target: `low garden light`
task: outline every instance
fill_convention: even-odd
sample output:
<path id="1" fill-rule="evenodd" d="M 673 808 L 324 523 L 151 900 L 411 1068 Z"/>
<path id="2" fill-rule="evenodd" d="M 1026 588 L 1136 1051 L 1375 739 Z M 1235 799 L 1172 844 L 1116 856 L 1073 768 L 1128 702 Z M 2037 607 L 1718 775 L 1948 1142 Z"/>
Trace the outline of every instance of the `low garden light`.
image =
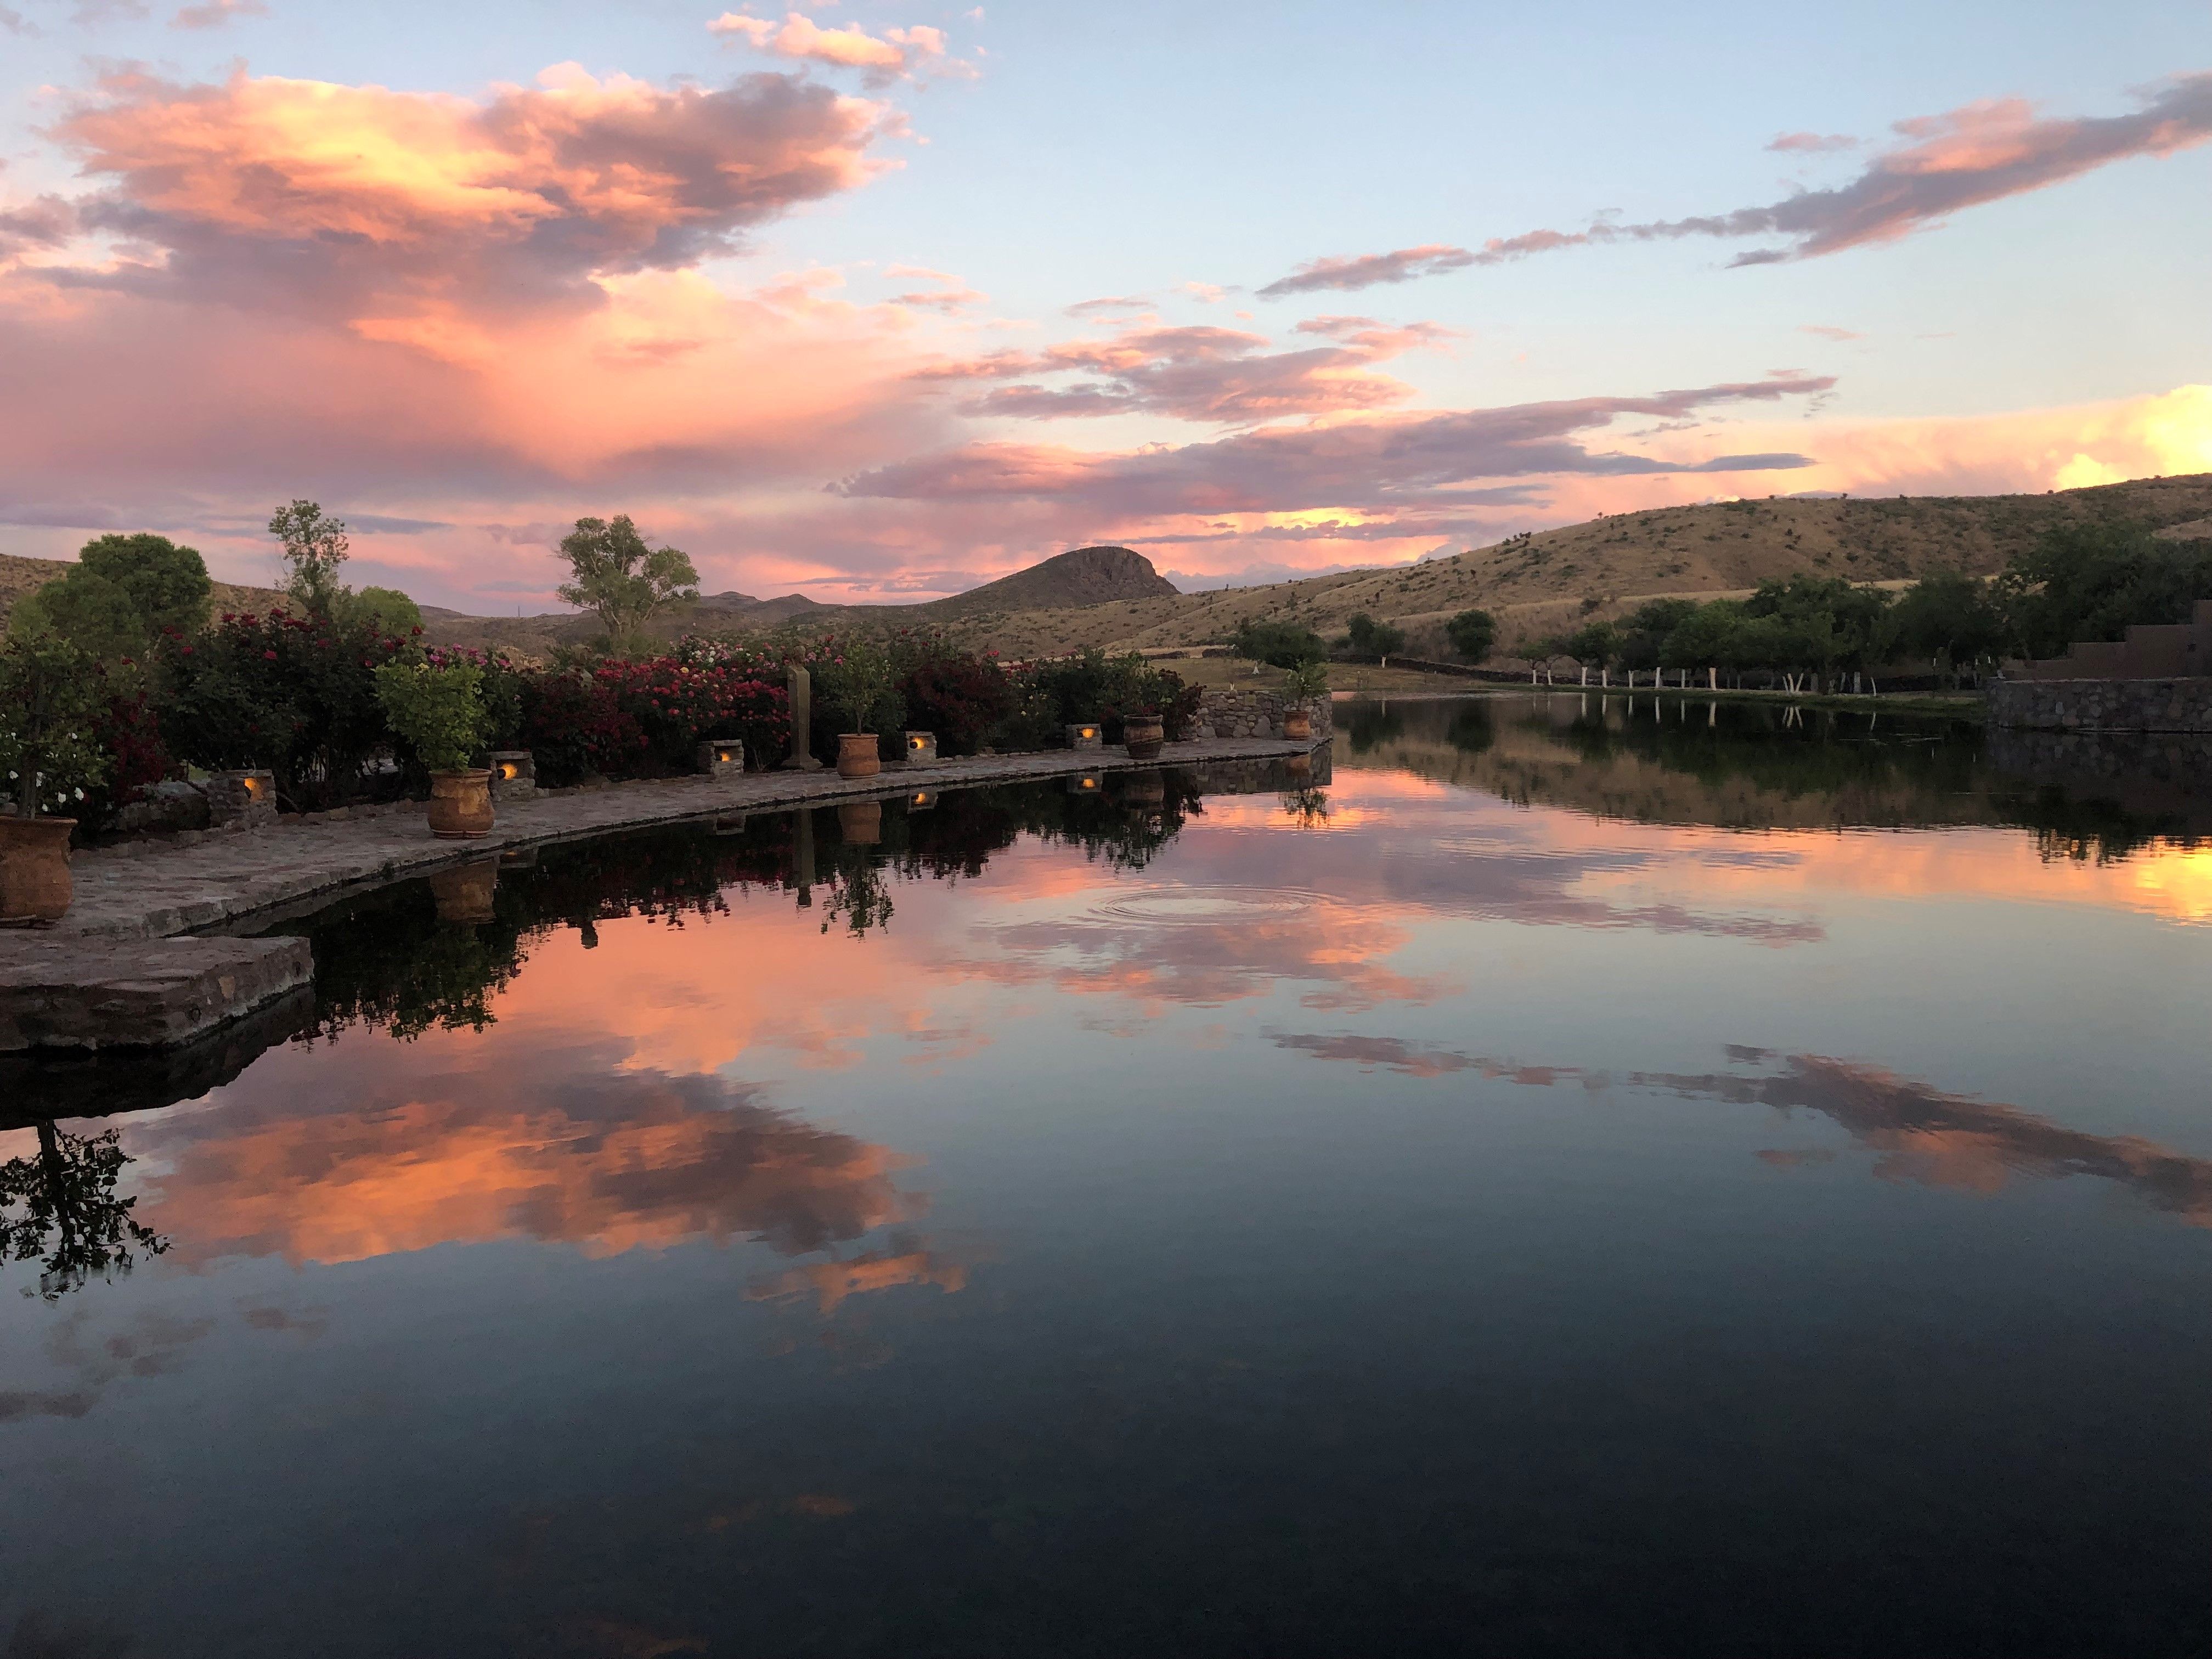
<path id="1" fill-rule="evenodd" d="M 933 764 L 939 758 L 936 736 L 931 732 L 906 731 L 904 734 L 904 763 L 909 766 Z"/>
<path id="2" fill-rule="evenodd" d="M 716 778 L 733 776 L 744 771 L 744 745 L 740 739 L 726 738 L 705 741 L 697 745 L 696 761 L 698 771 Z"/>
<path id="3" fill-rule="evenodd" d="M 1067 748 L 1077 750 L 1094 750 L 1103 749 L 1103 726 L 1095 722 L 1069 724 L 1066 728 Z"/>

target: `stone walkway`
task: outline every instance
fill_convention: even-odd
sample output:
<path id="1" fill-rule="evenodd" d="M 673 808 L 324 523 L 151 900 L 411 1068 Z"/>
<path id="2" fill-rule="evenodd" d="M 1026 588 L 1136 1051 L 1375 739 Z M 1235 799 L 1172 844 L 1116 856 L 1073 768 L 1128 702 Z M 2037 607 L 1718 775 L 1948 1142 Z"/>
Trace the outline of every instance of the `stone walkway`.
<path id="1" fill-rule="evenodd" d="M 179 1042 L 305 984 L 310 974 L 301 941 L 177 938 L 343 888 L 413 876 L 502 849 L 728 813 L 1059 777 L 1087 771 L 1294 757 L 1319 745 L 1278 739 L 1215 739 L 1169 744 L 1158 763 L 1133 763 L 1124 753 L 1055 751 L 947 760 L 848 781 L 832 771 L 749 773 L 725 780 L 701 776 L 552 793 L 498 806 L 498 826 L 483 840 L 444 842 L 429 836 L 419 802 L 361 813 L 310 815 L 253 831 L 212 831 L 79 853 L 71 862 L 76 893 L 69 915 L 53 930 L 0 930 L 0 1052 Z"/>

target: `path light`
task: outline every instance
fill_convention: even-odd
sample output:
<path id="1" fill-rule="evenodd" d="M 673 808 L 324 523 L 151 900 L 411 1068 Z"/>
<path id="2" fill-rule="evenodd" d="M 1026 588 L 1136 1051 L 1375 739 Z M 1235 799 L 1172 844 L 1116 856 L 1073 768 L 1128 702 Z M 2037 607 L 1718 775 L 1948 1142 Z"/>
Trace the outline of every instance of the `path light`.
<path id="1" fill-rule="evenodd" d="M 1101 793 L 1103 787 L 1102 775 L 1097 773 L 1085 773 L 1067 778 L 1066 785 L 1066 793 L 1074 795 L 1094 795 Z"/>
<path id="2" fill-rule="evenodd" d="M 933 764 L 939 758 L 937 739 L 933 732 L 910 731 L 904 732 L 904 763 L 909 766 Z"/>
<path id="3" fill-rule="evenodd" d="M 731 737 L 702 742 L 696 750 L 696 763 L 698 771 L 714 778 L 724 778 L 741 774 L 744 769 L 744 746 L 741 740 Z"/>
<path id="4" fill-rule="evenodd" d="M 272 773 L 265 770 L 234 770 L 215 773 L 205 787 L 211 828 L 235 823 L 249 829 L 273 823 L 278 814 Z"/>
<path id="5" fill-rule="evenodd" d="M 488 757 L 490 774 L 489 787 L 493 799 L 501 803 L 530 799 L 537 794 L 533 753 L 527 750 L 492 750 Z"/>
<path id="6" fill-rule="evenodd" d="M 1067 748 L 1078 750 L 1094 750 L 1103 749 L 1103 726 L 1097 723 L 1069 724 L 1066 728 Z"/>

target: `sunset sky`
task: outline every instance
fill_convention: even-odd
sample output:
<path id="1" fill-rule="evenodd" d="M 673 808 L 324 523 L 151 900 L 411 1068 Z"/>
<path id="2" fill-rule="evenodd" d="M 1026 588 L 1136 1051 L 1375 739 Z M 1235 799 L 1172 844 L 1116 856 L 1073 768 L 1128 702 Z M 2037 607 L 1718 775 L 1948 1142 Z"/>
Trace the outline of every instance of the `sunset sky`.
<path id="1" fill-rule="evenodd" d="M 811 5 L 311 3 L 297 0 L 8 0 L 0 15 L 0 551 L 61 557 L 99 530 L 155 528 L 200 545 L 221 577 L 270 580 L 269 511 L 293 495 L 315 497 L 355 527 L 354 577 L 468 610 L 550 609 L 557 537 L 577 515 L 621 512 L 694 556 L 708 590 L 875 601 L 945 594 L 1091 541 L 1135 545 L 1185 587 L 1418 558 L 1606 511 L 1749 494 L 2029 491 L 2212 467 L 2212 6 L 2183 3 L 1641 7 L 1445 5 Z"/>

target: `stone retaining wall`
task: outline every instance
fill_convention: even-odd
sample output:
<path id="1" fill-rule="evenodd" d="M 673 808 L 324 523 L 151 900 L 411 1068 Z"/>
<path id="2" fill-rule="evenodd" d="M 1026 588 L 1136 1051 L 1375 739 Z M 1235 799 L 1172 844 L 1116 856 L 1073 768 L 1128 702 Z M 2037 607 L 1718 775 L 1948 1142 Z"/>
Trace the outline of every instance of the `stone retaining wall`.
<path id="1" fill-rule="evenodd" d="M 2212 677 L 2154 679 L 2003 680 L 1990 686 L 1990 722 L 1996 727 L 2069 731 L 2212 732 Z"/>
<path id="2" fill-rule="evenodd" d="M 1277 692 L 1256 689 L 1228 690 L 1207 687 L 1190 732 L 1194 738 L 1281 738 L 1283 715 L 1291 707 L 1304 706 L 1311 715 L 1314 739 L 1329 738 L 1333 730 L 1332 705 L 1326 695 L 1300 706 Z"/>

